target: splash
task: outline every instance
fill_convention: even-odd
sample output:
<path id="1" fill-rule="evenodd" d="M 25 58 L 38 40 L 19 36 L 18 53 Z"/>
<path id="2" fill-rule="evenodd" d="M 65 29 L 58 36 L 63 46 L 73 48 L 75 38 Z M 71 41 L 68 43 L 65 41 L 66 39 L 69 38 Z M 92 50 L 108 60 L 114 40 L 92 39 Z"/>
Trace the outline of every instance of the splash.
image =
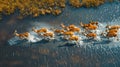
<path id="1" fill-rule="evenodd" d="M 99 22 L 99 26 L 97 30 L 95 31 L 91 31 L 94 32 L 98 35 L 97 36 L 94 40 L 90 39 L 86 39 L 88 38 L 80 34 L 75 34 L 73 35 L 79 36 L 79 41 L 78 42 L 74 41 L 68 41 L 68 37 L 67 40 L 68 42 L 72 44 L 72 43 L 76 43 L 78 46 L 82 46 L 86 44 L 93 44 L 97 42 L 97 43 L 102 44 L 100 43 L 104 44 L 102 43 L 106 41 L 103 41 L 107 39 L 105 38 L 101 38 L 101 33 L 104 32 L 105 32 L 105 26 L 108 25 L 103 22 L 101 22 L 103 23 Z M 55 37 L 53 38 L 45 38 L 42 36 L 36 35 L 38 34 L 34 32 L 29 29 L 30 31 L 29 30 L 30 35 L 27 39 L 27 42 L 31 43 L 35 43 L 43 40 L 44 39 L 52 41 L 50 40 L 58 42 L 62 41 L 61 42 L 67 41 L 63 39 L 65 38 L 62 36 L 55 35 Z M 32 24 L 34 25 L 33 26 L 37 29 L 44 28 L 42 27 L 47 28 L 48 28 L 48 32 L 52 32 L 54 31 L 50 30 L 50 28 L 54 27 L 48 24 L 43 22 L 44 23 L 40 22 L 36 22 Z M 22 42 L 24 41 L 22 41 L 17 37 L 18 38 L 15 37 L 13 38 L 12 38 L 8 41 L 10 45 L 11 44 L 17 44 L 19 41 L 19 43 Z M 120 41 L 118 41 L 114 38 L 110 38 L 110 41 L 113 42 L 117 43 Z M 118 19 L 111 22 L 117 23 L 120 21 Z M 119 29 L 118 35 L 120 38 L 120 31 Z"/>

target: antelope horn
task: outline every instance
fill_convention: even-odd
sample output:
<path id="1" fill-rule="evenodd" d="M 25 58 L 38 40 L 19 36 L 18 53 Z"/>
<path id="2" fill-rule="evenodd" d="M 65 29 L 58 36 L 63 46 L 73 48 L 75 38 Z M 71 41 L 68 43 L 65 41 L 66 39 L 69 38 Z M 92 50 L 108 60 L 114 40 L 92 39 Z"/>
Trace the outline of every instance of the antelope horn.
<path id="1" fill-rule="evenodd" d="M 66 27 L 65 26 L 62 22 L 61 25 L 62 27 Z"/>
<path id="2" fill-rule="evenodd" d="M 84 23 L 80 22 L 80 26 L 83 26 L 83 24 Z"/>

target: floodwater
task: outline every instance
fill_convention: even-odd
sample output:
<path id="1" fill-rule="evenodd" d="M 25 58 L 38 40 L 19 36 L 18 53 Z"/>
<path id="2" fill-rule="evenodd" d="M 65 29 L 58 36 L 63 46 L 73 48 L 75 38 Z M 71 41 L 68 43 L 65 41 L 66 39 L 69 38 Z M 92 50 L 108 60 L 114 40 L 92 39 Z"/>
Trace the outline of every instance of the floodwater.
<path id="1" fill-rule="evenodd" d="M 0 26 L 0 67 L 81 67 L 119 67 L 120 65 L 120 55 L 119 57 L 120 51 L 119 53 L 120 49 L 119 42 L 115 42 L 115 43 L 107 41 L 104 42 L 104 44 L 96 44 L 84 46 L 77 47 L 71 46 L 55 46 L 58 45 L 65 44 L 61 42 L 45 42 L 47 41 L 36 43 L 38 45 L 26 47 L 28 45 L 20 46 L 14 45 L 10 46 L 8 42 L 10 39 L 14 37 L 13 33 L 15 29 L 16 30 L 19 32 L 31 31 L 32 27 L 55 27 L 59 27 L 60 22 L 61 23 L 65 23 L 66 25 L 71 24 L 73 24 L 78 25 L 81 21 L 85 23 L 88 23 L 88 21 L 93 20 L 98 21 L 103 24 L 119 24 L 120 22 L 120 3 L 107 3 L 103 5 L 97 8 L 91 8 L 85 9 L 87 8 L 83 8 L 75 9 L 77 8 L 72 8 L 69 6 L 68 6 L 64 9 L 63 13 L 58 16 L 49 15 L 41 16 L 37 18 L 31 18 L 31 17 L 23 19 L 24 20 L 19 20 L 16 18 L 16 14 L 8 17 L 4 16 L 3 21 L 1 21 Z"/>

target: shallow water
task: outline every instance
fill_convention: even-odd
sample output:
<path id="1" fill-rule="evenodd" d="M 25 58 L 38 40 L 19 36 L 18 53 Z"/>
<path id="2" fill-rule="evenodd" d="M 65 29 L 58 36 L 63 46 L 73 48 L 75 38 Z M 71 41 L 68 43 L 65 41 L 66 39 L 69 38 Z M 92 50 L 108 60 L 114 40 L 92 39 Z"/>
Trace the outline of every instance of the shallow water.
<path id="1" fill-rule="evenodd" d="M 108 24 L 106 23 L 113 24 L 119 24 L 120 16 L 120 3 L 110 3 L 112 4 L 107 3 L 97 8 L 88 8 L 90 9 L 83 8 L 75 9 L 77 8 L 72 8 L 69 6 L 66 7 L 68 8 L 65 8 L 63 13 L 58 16 L 46 15 L 48 16 L 41 16 L 37 18 L 33 19 L 34 18 L 27 18 L 23 20 L 17 20 L 14 15 L 10 17 L 4 17 L 4 19 L 0 24 L 0 46 L 1 44 L 0 51 L 0 67 L 34 67 L 58 67 L 81 67 L 79 66 L 86 67 L 119 67 L 120 60 L 119 62 L 120 57 L 119 54 L 120 54 L 119 50 L 120 50 L 119 42 L 104 41 L 101 45 L 97 42 L 87 45 L 87 46 L 73 47 L 74 44 L 65 43 L 60 41 L 58 42 L 48 42 L 43 40 L 42 42 L 36 43 L 35 44 L 31 46 L 27 46 L 28 43 L 23 45 L 22 43 L 17 46 L 16 45 L 10 46 L 7 44 L 8 40 L 9 40 L 14 37 L 13 34 L 13 33 L 16 28 L 18 32 L 32 31 L 31 30 L 31 28 L 34 27 L 53 27 L 51 26 L 59 27 L 59 24 L 64 22 L 66 25 L 71 24 L 73 23 L 77 25 L 81 21 L 85 23 L 88 23 L 88 21 L 93 20 L 101 22 L 103 24 Z M 64 46 L 58 46 L 60 45 L 66 45 Z M 22 44 L 23 46 L 20 45 Z"/>

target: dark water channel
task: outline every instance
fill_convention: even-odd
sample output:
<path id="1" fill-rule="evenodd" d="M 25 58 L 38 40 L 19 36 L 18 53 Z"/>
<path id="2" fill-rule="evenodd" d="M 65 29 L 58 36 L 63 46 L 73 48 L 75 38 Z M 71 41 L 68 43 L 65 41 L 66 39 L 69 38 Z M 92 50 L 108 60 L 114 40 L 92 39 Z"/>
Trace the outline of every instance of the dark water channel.
<path id="1" fill-rule="evenodd" d="M 119 43 L 116 44 L 112 43 L 109 45 L 108 43 L 107 46 L 103 45 L 92 45 L 77 47 L 71 47 L 73 46 L 67 47 L 51 47 L 55 45 L 61 44 L 59 43 L 53 43 L 41 44 L 45 46 L 42 46 L 38 45 L 35 47 L 13 46 L 9 46 L 8 41 L 10 39 L 15 36 L 13 34 L 13 33 L 15 29 L 19 32 L 21 33 L 27 31 L 31 31 L 31 28 L 35 26 L 48 26 L 52 27 L 53 26 L 58 27 L 60 23 L 65 23 L 66 25 L 71 24 L 73 23 L 77 25 L 80 22 L 88 23 L 88 21 L 93 20 L 98 21 L 102 23 L 111 23 L 119 24 L 120 22 L 120 3 L 107 3 L 97 8 L 91 8 L 85 9 L 87 8 L 83 8 L 75 9 L 77 8 L 72 8 L 69 6 L 68 6 L 64 9 L 63 13 L 58 16 L 49 15 L 41 16 L 37 17 L 39 18 L 26 18 L 22 20 L 18 20 L 16 17 L 16 15 L 9 16 L 7 17 L 3 17 L 3 19 L 0 23 L 0 67 L 119 67 L 120 65 L 120 55 L 119 57 L 120 51 L 119 53 L 120 49 Z"/>

